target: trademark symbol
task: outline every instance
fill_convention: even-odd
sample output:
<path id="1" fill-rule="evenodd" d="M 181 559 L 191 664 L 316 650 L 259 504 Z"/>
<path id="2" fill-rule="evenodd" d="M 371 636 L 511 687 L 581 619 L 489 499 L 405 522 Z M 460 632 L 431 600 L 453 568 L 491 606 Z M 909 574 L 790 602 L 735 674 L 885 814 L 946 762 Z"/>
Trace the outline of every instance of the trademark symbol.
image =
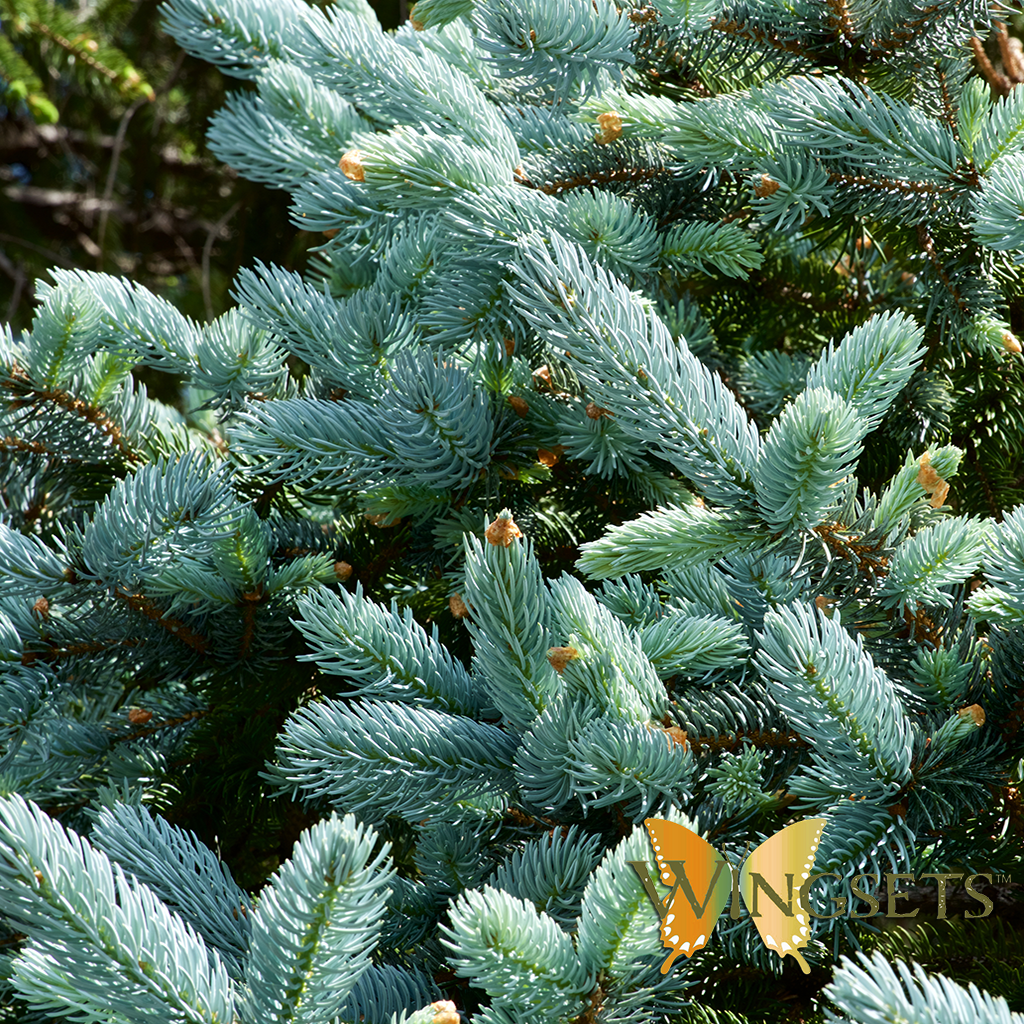
<path id="1" fill-rule="evenodd" d="M 1003 874 L 1001 875 L 995 875 L 994 880 L 995 884 L 1011 884 L 1011 874 Z"/>

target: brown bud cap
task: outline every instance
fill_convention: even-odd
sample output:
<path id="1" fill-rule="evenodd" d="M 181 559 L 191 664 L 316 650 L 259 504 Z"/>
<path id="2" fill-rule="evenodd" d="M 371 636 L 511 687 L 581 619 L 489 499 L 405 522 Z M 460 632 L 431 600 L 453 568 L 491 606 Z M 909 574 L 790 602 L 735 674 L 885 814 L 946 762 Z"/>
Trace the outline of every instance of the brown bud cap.
<path id="1" fill-rule="evenodd" d="M 973 704 L 959 710 L 957 713 L 961 718 L 970 718 L 974 725 L 979 727 L 985 724 L 986 716 L 984 709 L 979 704 Z"/>
<path id="2" fill-rule="evenodd" d="M 949 483 L 943 480 L 939 486 L 932 495 L 930 503 L 933 508 L 941 508 L 945 503 L 950 487 Z"/>
<path id="3" fill-rule="evenodd" d="M 395 525 L 386 523 L 388 517 L 386 513 L 370 514 L 372 513 L 365 513 L 364 518 L 373 525 L 380 527 L 384 527 L 388 525 Z"/>
<path id="4" fill-rule="evenodd" d="M 330 240 L 337 236 L 339 232 L 339 229 L 328 229 L 322 232 L 325 237 Z"/>
<path id="5" fill-rule="evenodd" d="M 129 722 L 136 725 L 146 724 L 152 719 L 153 715 L 151 711 L 146 710 L 139 708 L 131 708 L 128 713 Z"/>
<path id="6" fill-rule="evenodd" d="M 522 532 L 513 520 L 511 512 L 507 509 L 499 513 L 495 520 L 486 528 L 485 536 L 488 543 L 498 546 L 508 547 L 514 539 L 522 536 Z"/>
<path id="7" fill-rule="evenodd" d="M 608 144 L 616 140 L 621 136 L 623 127 L 620 115 L 613 111 L 600 114 L 597 119 L 600 132 L 595 138 L 595 143 L 603 145 Z"/>
<path id="8" fill-rule="evenodd" d="M 515 349 L 515 340 L 510 337 L 505 337 L 503 341 L 506 352 L 507 355 L 511 357 L 514 353 Z"/>
<path id="9" fill-rule="evenodd" d="M 930 452 L 925 452 L 919 460 L 920 466 L 917 481 L 924 491 L 932 495 L 930 504 L 936 508 L 940 507 L 944 504 L 949 491 L 949 484 L 939 476 L 937 472 L 930 464 Z"/>
<path id="10" fill-rule="evenodd" d="M 415 31 L 423 31 L 425 27 L 424 23 L 415 19 L 416 18 L 410 18 L 409 21 Z"/>
<path id="11" fill-rule="evenodd" d="M 50 617 L 49 610 L 49 604 L 48 599 L 44 596 L 40 596 L 34 603 L 31 610 L 44 621 L 48 621 Z"/>
<path id="12" fill-rule="evenodd" d="M 461 1019 L 454 1002 L 450 1000 L 440 1000 L 430 1004 L 430 1008 L 435 1011 L 432 1024 L 460 1024 Z"/>
<path id="13" fill-rule="evenodd" d="M 926 492 L 930 492 L 937 487 L 941 479 L 936 470 L 930 465 L 930 452 L 925 452 L 919 459 L 920 470 L 918 474 L 917 481 Z"/>
<path id="14" fill-rule="evenodd" d="M 834 602 L 834 600 L 823 595 L 820 595 L 815 598 L 815 604 L 818 610 L 819 610 L 831 618 L 831 608 Z"/>
<path id="15" fill-rule="evenodd" d="M 765 198 L 774 194 L 781 187 L 779 182 L 773 180 L 766 174 L 761 174 L 754 188 L 755 195 L 759 198 Z"/>
<path id="16" fill-rule="evenodd" d="M 353 570 L 352 565 L 344 561 L 336 561 L 334 564 L 334 573 L 337 579 L 342 582 L 346 581 L 351 577 Z"/>
<path id="17" fill-rule="evenodd" d="M 365 169 L 362 161 L 363 155 L 362 151 L 357 149 L 351 149 L 344 154 L 339 162 L 339 166 L 346 177 L 353 181 L 360 182 L 365 181 Z"/>
<path id="18" fill-rule="evenodd" d="M 1002 337 L 1002 342 L 1005 349 L 1014 354 L 1021 354 L 1022 348 L 1020 341 L 1009 331 L 1004 331 Z"/>
<path id="19" fill-rule="evenodd" d="M 542 464 L 549 468 L 553 467 L 559 461 L 565 450 L 564 446 L 560 445 L 556 445 L 553 450 L 543 449 L 538 449 L 538 461 Z"/>
<path id="20" fill-rule="evenodd" d="M 586 407 L 586 415 L 591 419 L 596 420 L 605 417 L 610 417 L 614 415 L 609 409 L 598 406 L 595 402 L 590 402 Z"/>
<path id="21" fill-rule="evenodd" d="M 467 618 L 469 615 L 469 610 L 461 595 L 456 593 L 450 596 L 449 601 L 450 610 L 454 618 L 459 619 Z"/>
<path id="22" fill-rule="evenodd" d="M 33 872 L 35 880 L 38 884 L 42 884 L 44 881 L 44 876 L 38 869 Z"/>
<path id="23" fill-rule="evenodd" d="M 557 673 L 561 674 L 564 670 L 569 661 L 579 658 L 579 652 L 574 647 L 552 647 L 547 651 L 547 656 L 550 663 Z"/>
<path id="24" fill-rule="evenodd" d="M 664 729 L 664 731 L 672 743 L 679 745 L 685 750 L 688 746 L 687 734 L 683 729 L 678 726 L 672 726 Z"/>
<path id="25" fill-rule="evenodd" d="M 519 417 L 525 417 L 529 411 L 529 407 L 526 401 L 521 396 L 512 395 L 507 398 L 507 402 Z"/>

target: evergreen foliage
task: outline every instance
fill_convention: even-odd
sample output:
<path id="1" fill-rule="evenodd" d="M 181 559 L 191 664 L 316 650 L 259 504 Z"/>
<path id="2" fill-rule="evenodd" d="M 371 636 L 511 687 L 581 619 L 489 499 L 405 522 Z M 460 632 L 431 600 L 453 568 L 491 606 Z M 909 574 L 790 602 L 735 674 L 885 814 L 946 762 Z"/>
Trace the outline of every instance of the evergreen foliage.
<path id="1" fill-rule="evenodd" d="M 101 273 L 54 269 L 28 332 L 1 335 L 0 900 L 7 1010 L 28 1020 L 452 1023 L 834 1020 L 1020 1023 L 1020 979 L 947 959 L 931 939 L 878 939 L 868 918 L 814 917 L 804 977 L 764 947 L 748 915 L 722 920 L 708 949 L 663 975 L 660 924 L 630 863 L 651 858 L 644 817 L 669 818 L 709 837 L 733 862 L 795 818 L 827 819 L 815 861 L 821 914 L 857 874 L 1007 874 L 1020 867 L 1024 718 L 1024 528 L 1020 344 L 1021 94 L 992 98 L 972 70 L 970 40 L 998 16 L 986 3 L 759 3 L 422 0 L 409 24 L 387 34 L 362 0 L 322 9 L 298 0 L 167 0 L 165 26 L 190 53 L 247 82 L 210 123 L 210 147 L 243 174 L 291 194 L 295 224 L 325 237 L 304 275 L 261 261 L 238 274 L 234 309 L 202 325 L 139 284 Z M 992 942 L 974 914 L 937 934 L 944 943 Z M 141 375 L 182 381 L 180 409 L 149 397 Z M 1009 920 L 1020 882 L 990 886 Z"/>
<path id="2" fill-rule="evenodd" d="M 52 123 L 58 121 L 59 113 L 39 72 L 56 74 L 68 67 L 77 71 L 87 88 L 115 93 L 120 99 L 154 98 L 154 90 L 133 65 L 125 53 L 111 42 L 111 35 L 131 16 L 131 7 L 119 0 L 109 0 L 98 5 L 83 19 L 60 5 L 46 0 L 5 0 L 2 11 L 5 32 L 0 37 L 0 82 L 4 86 L 3 100 L 10 106 L 23 101 L 37 121 Z"/>
<path id="3" fill-rule="evenodd" d="M 232 305 L 228 291 L 237 270 L 273 244 L 277 261 L 289 267 L 302 266 L 308 241 L 289 226 L 286 196 L 266 198 L 264 187 L 243 179 L 211 156 L 198 129 L 225 101 L 224 79 L 215 68 L 187 56 L 160 28 L 159 0 L 86 0 L 74 4 L 13 0 L 0 6 L 0 319 L 9 320 L 16 331 L 29 328 L 34 304 L 34 281 L 54 266 L 124 273 L 192 313 L 212 318 Z M 148 381 L 166 401 L 175 398 L 174 382 L 158 376 Z"/>

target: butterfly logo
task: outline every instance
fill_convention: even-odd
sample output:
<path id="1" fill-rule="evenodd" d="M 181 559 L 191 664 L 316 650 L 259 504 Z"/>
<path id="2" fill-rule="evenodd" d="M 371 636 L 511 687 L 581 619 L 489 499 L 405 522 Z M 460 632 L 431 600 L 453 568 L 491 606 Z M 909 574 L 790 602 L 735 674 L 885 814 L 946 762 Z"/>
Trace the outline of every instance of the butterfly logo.
<path id="1" fill-rule="evenodd" d="M 659 896 L 644 861 L 630 861 L 661 919 L 661 943 L 670 952 L 660 971 L 667 974 L 678 955 L 689 957 L 706 945 L 731 894 L 733 919 L 740 917 L 737 895 L 741 895 L 765 946 L 782 957 L 793 956 L 807 975 L 811 970 L 799 950 L 809 943 L 810 919 L 800 889 L 811 877 L 816 852 L 827 818 L 809 818 L 791 825 L 764 841 L 749 855 L 738 872 L 706 840 L 681 824 L 661 819 L 645 819 L 661 882 L 671 890 L 666 897 Z"/>

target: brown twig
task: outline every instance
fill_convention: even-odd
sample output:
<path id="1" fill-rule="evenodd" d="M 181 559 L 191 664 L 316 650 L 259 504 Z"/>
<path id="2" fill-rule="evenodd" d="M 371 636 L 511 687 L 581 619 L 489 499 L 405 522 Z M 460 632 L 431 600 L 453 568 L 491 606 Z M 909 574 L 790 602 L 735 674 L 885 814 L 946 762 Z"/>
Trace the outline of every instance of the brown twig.
<path id="1" fill-rule="evenodd" d="M 989 84 L 995 94 L 1000 97 L 1008 96 L 1013 86 L 1009 78 L 994 67 L 985 52 L 981 39 L 973 35 L 970 39 L 971 47 L 982 74 Z"/>
<path id="2" fill-rule="evenodd" d="M 54 454 L 43 442 L 37 441 L 29 441 L 11 436 L 6 436 L 0 439 L 0 448 L 4 448 L 17 451 L 27 451 L 37 454 L 49 455 Z"/>
<path id="3" fill-rule="evenodd" d="M 941 185 L 930 182 L 923 182 L 877 176 L 853 175 L 830 172 L 828 176 L 830 182 L 838 184 L 862 186 L 888 192 L 896 191 L 906 194 L 941 194 L 955 192 L 956 188 L 951 185 Z"/>
<path id="4" fill-rule="evenodd" d="M 836 31 L 847 45 L 852 45 L 855 33 L 855 28 L 849 10 L 847 0 L 827 0 L 827 4 L 832 13 L 831 20 Z"/>
<path id="5" fill-rule="evenodd" d="M 1020 51 L 1020 42 L 1009 36 L 1006 25 L 1002 22 L 996 22 L 996 36 L 1005 73 L 1014 85 L 1024 82 L 1024 66 L 1022 62 Z"/>
<path id="6" fill-rule="evenodd" d="M 926 224 L 919 224 L 917 230 L 918 241 L 929 261 L 933 266 L 939 279 L 956 303 L 961 312 L 969 313 L 969 306 L 945 272 L 935 250 L 932 238 Z"/>
<path id="7" fill-rule="evenodd" d="M 813 531 L 833 552 L 842 557 L 852 556 L 857 562 L 859 572 L 869 575 L 874 579 L 886 576 L 889 571 L 889 561 L 886 556 L 879 554 L 879 547 L 875 545 L 857 543 L 859 535 L 843 536 L 843 526 L 835 523 L 821 523 Z"/>
<path id="8" fill-rule="evenodd" d="M 711 24 L 711 29 L 742 38 L 747 38 L 775 49 L 801 56 L 809 56 L 796 40 L 783 42 L 775 34 L 765 30 L 745 25 L 736 20 L 722 21 L 716 18 Z"/>
<path id="9" fill-rule="evenodd" d="M 169 616 L 151 599 L 142 594 L 119 589 L 114 591 L 114 597 L 123 601 L 130 607 L 159 625 L 194 650 L 203 655 L 209 655 L 209 640 L 195 632 L 182 621 Z"/>
<path id="10" fill-rule="evenodd" d="M 955 102 L 949 90 L 946 73 L 940 69 L 936 69 L 941 94 L 943 113 L 946 123 L 958 144 L 960 143 L 959 127 Z"/>
<path id="11" fill-rule="evenodd" d="M 554 181 L 544 185 L 534 185 L 527 179 L 521 177 L 517 179 L 521 184 L 549 195 L 597 184 L 616 182 L 633 182 L 648 181 L 662 175 L 671 174 L 670 169 L 649 167 L 633 168 L 626 167 L 607 171 L 589 172 L 572 178 Z"/>
<path id="12" fill-rule="evenodd" d="M 139 647 L 140 640 L 130 639 L 113 639 L 73 644 L 62 647 L 51 645 L 44 651 L 24 650 L 21 659 L 23 665 L 29 665 L 39 661 L 47 662 L 56 661 L 88 654 L 96 654 L 118 646 L 127 647 Z"/>
<path id="13" fill-rule="evenodd" d="M 256 607 L 264 600 L 264 591 L 261 583 L 252 591 L 243 595 L 244 604 L 242 606 L 244 627 L 240 645 L 239 660 L 247 660 L 251 651 L 251 647 L 255 632 L 256 616 Z"/>
<path id="14" fill-rule="evenodd" d="M 188 712 L 181 716 L 175 718 L 163 720 L 125 735 L 116 738 L 116 742 L 125 742 L 153 734 L 162 729 L 176 727 L 206 716 L 210 713 L 210 709 L 201 709 Z"/>
<path id="15" fill-rule="evenodd" d="M 129 462 L 140 462 L 140 456 L 133 451 L 125 441 L 121 427 L 100 407 L 89 404 L 61 389 L 51 389 L 39 390 L 33 388 L 26 374 L 15 365 L 6 379 L 0 381 L 0 387 L 13 392 L 19 396 L 10 402 L 10 407 L 14 409 L 43 402 L 50 402 L 71 412 L 97 427 L 107 435 Z M 24 393 L 28 388 L 29 396 Z"/>
<path id="16" fill-rule="evenodd" d="M 110 438 L 129 462 L 138 462 L 140 457 L 134 453 L 125 440 L 120 426 L 97 406 L 92 406 L 87 402 L 59 388 L 48 388 L 44 390 L 33 388 L 25 371 L 16 366 L 11 368 L 10 376 L 5 380 L 0 380 L 0 387 L 18 394 L 10 403 L 10 409 L 17 409 L 44 401 L 51 401 L 54 405 L 73 413 L 99 429 Z M 30 389 L 30 396 L 25 394 L 25 388 Z"/>

